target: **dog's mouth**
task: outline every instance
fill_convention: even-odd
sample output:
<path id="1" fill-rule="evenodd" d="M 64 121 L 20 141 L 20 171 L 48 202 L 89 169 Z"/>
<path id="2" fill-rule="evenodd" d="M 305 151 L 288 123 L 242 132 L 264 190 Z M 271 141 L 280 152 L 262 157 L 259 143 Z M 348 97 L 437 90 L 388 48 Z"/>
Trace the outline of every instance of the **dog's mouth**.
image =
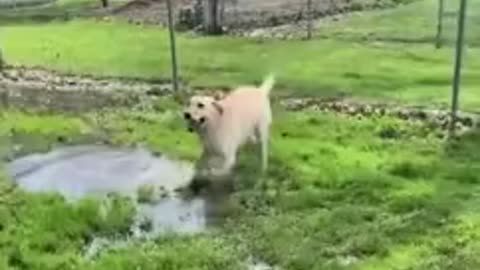
<path id="1" fill-rule="evenodd" d="M 193 133 L 195 131 L 195 127 L 193 122 L 191 121 L 187 121 L 187 130 L 191 133 Z"/>
<path id="2" fill-rule="evenodd" d="M 201 117 L 198 121 L 193 120 L 192 118 L 188 119 L 186 119 L 187 123 L 187 128 L 189 132 L 194 132 L 199 130 L 202 129 L 202 128 L 206 121 L 206 119 L 205 117 Z"/>
<path id="3" fill-rule="evenodd" d="M 188 132 L 193 133 L 199 130 L 201 127 L 198 122 L 197 122 L 190 120 L 191 121 L 187 121 L 187 128 Z"/>
<path id="4" fill-rule="evenodd" d="M 203 125 L 204 125 L 206 121 L 206 117 L 203 116 L 198 119 L 195 119 L 189 112 L 185 112 L 183 115 L 188 127 L 187 126 L 188 131 L 193 133 L 194 132 L 201 129 Z"/>

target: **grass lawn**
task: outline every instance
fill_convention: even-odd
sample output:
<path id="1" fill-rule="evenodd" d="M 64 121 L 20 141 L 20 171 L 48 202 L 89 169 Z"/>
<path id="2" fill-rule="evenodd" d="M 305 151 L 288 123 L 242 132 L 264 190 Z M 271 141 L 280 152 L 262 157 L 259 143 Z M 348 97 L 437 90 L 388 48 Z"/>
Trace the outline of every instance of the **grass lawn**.
<path id="1" fill-rule="evenodd" d="M 193 85 L 210 86 L 230 85 L 259 81 L 269 71 L 277 72 L 283 94 L 327 96 L 340 94 L 363 98 L 381 99 L 426 105 L 447 106 L 450 95 L 453 57 L 454 53 L 451 45 L 439 50 L 434 50 L 431 39 L 435 31 L 435 13 L 437 0 L 425 0 L 390 10 L 370 12 L 324 26 L 320 29 L 329 38 L 321 38 L 310 41 L 266 41 L 262 42 L 229 37 L 194 37 L 182 34 L 178 36 L 179 56 L 181 75 Z M 38 65 L 69 72 L 108 75 L 163 78 L 170 76 L 169 46 L 166 31 L 155 27 L 129 25 L 121 21 L 101 22 L 90 19 L 78 19 L 71 21 L 56 21 L 42 24 L 21 22 L 9 24 L 2 32 L 5 55 L 8 62 L 29 65 Z M 475 109 L 480 103 L 480 97 L 477 92 L 480 81 L 479 48 L 472 46 L 466 51 L 461 102 L 463 109 Z M 386 38 L 382 40 L 365 41 L 356 37 L 373 32 Z M 477 33 L 473 27 L 480 25 L 473 15 L 469 18 L 469 33 Z M 415 43 L 394 41 L 399 37 L 421 40 Z M 449 18 L 446 33 L 451 35 L 453 21 Z M 478 4 L 472 3 L 470 11 L 480 10 Z"/>
<path id="2" fill-rule="evenodd" d="M 31 195 L 11 187 L 6 181 L 0 181 L 0 265 L 2 269 L 132 269 L 244 269 L 244 262 L 250 255 L 285 269 L 475 269 L 479 268 L 480 219 L 478 214 L 480 173 L 479 134 L 475 132 L 448 144 L 436 138 L 435 131 L 425 126 L 387 118 L 357 120 L 353 118 L 310 112 L 290 113 L 276 109 L 271 151 L 271 169 L 266 177 L 259 179 L 253 174 L 248 151 L 242 153 L 238 169 L 240 177 L 239 185 L 229 200 L 230 207 L 224 223 L 198 235 L 190 236 L 169 235 L 148 241 L 134 241 L 121 248 L 104 252 L 97 258 L 89 260 L 82 256 L 82 247 L 95 236 L 111 236 L 125 231 L 133 210 L 128 202 L 117 198 L 111 212 L 98 217 L 98 202 L 89 199 L 76 204 L 67 204 L 55 194 Z M 164 151 L 170 155 L 193 160 L 200 151 L 195 138 L 187 132 L 178 117 L 170 111 L 107 111 L 102 114 L 102 129 L 107 130 L 114 143 L 126 145 L 136 142 L 144 142 L 152 149 Z M 5 111 L 1 114 L 0 129 L 1 138 L 11 138 L 6 150 L 20 140 L 27 143 L 26 148 L 47 147 L 59 137 L 74 139 L 91 133 L 98 128 L 83 120 L 97 115 L 72 116 L 57 114 L 33 114 Z M 168 102 L 170 109 L 179 109 Z"/>
<path id="3" fill-rule="evenodd" d="M 0 177 L 0 269 L 62 270 L 67 269 L 205 270 L 246 269 L 245 262 L 250 256 L 287 270 L 328 269 L 371 270 L 480 269 L 480 235 L 480 132 L 475 130 L 458 139 L 447 142 L 438 139 L 438 131 L 419 123 L 407 122 L 386 117 L 361 119 L 319 112 L 288 112 L 275 107 L 270 152 L 270 169 L 265 177 L 255 176 L 252 153 L 242 153 L 238 167 L 238 185 L 228 200 L 224 222 L 196 235 L 166 235 L 150 240 L 134 240 L 119 248 L 102 252 L 91 260 L 84 256 L 84 248 L 95 236 L 114 237 L 126 233 L 134 212 L 131 202 L 119 197 L 110 198 L 112 207 L 99 211 L 101 202 L 87 198 L 79 203 L 68 203 L 57 194 L 29 194 L 11 185 L 6 177 Z M 400 42 L 395 38 L 367 41 L 360 37 L 370 29 L 378 29 L 381 36 L 414 35 L 413 31 L 395 33 L 392 29 L 405 29 L 407 22 L 419 20 L 427 9 L 434 14 L 435 0 L 426 0 L 392 10 L 365 13 L 322 27 L 328 37 L 307 41 L 252 41 L 230 37 L 210 38 L 179 35 L 178 39 L 182 76 L 195 85 L 227 85 L 258 81 L 269 71 L 278 72 L 280 87 L 277 94 L 312 95 L 333 95 L 342 92 L 358 97 L 400 101 L 411 104 L 440 105 L 448 100 L 453 54 L 451 46 L 435 51 L 430 41 Z M 154 27 L 136 26 L 117 21 L 103 22 L 86 19 L 40 23 L 9 16 L 9 25 L 1 30 L 2 43 L 8 62 L 29 65 L 38 65 L 69 72 L 119 76 L 164 77 L 169 75 L 169 57 L 166 31 Z M 63 140 L 75 143 L 108 140 L 114 144 L 127 145 L 143 143 L 153 150 L 186 160 L 195 160 L 200 150 L 196 137 L 186 131 L 178 113 L 180 106 L 165 96 L 153 109 L 113 110 L 78 114 L 21 112 L 10 109 L 0 109 L 0 156 L 4 160 L 13 155 L 46 150 Z M 467 50 L 461 101 L 464 108 L 474 109 L 480 102 L 477 92 L 480 84 L 480 49 L 472 45 Z M 412 24 L 423 36 L 435 20 L 426 20 L 424 29 Z M 379 18 L 384 24 L 376 25 L 374 18 Z"/>

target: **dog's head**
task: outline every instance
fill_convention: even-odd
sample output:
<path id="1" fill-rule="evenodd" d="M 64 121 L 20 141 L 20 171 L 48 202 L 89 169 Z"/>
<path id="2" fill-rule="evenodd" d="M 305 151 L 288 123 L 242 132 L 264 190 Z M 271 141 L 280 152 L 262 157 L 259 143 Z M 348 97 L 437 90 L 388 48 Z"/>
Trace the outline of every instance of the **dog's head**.
<path id="1" fill-rule="evenodd" d="M 207 96 L 192 96 L 189 101 L 188 104 L 183 113 L 183 117 L 187 123 L 189 131 L 192 132 L 196 131 L 197 132 L 204 130 L 209 121 L 214 121 L 223 114 L 223 108 L 218 99 L 213 97 Z"/>

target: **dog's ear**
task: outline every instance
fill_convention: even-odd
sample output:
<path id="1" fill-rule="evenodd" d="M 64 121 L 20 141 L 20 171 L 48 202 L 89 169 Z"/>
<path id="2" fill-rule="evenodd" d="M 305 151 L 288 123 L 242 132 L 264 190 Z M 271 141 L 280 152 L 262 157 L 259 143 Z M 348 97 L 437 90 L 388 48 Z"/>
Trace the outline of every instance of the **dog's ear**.
<path id="1" fill-rule="evenodd" d="M 214 99 L 217 101 L 221 100 L 222 98 L 223 100 L 224 94 L 220 91 L 215 91 L 213 95 Z"/>
<path id="2" fill-rule="evenodd" d="M 223 114 L 224 110 L 223 106 L 218 102 L 216 101 L 215 100 L 212 104 L 215 109 L 220 113 L 218 114 Z"/>

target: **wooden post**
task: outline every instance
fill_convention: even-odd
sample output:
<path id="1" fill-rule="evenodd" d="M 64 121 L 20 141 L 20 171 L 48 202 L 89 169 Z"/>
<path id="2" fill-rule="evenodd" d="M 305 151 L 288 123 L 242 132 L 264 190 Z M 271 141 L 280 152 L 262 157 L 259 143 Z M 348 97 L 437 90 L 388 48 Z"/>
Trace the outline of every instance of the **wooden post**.
<path id="1" fill-rule="evenodd" d="M 455 129 L 457 117 L 458 105 L 458 101 L 460 86 L 461 76 L 462 58 L 464 43 L 465 17 L 467 0 L 460 0 L 460 5 L 458 19 L 457 37 L 455 57 L 455 62 L 453 80 L 452 90 L 451 113 L 450 125 L 449 129 L 450 137 L 453 137 L 455 134 Z"/>
<path id="2" fill-rule="evenodd" d="M 171 58 L 172 72 L 172 84 L 173 90 L 175 95 L 178 95 L 178 75 L 177 56 L 176 52 L 175 33 L 174 28 L 173 15 L 172 0 L 167 0 L 168 20 L 169 35 L 170 43 Z"/>

